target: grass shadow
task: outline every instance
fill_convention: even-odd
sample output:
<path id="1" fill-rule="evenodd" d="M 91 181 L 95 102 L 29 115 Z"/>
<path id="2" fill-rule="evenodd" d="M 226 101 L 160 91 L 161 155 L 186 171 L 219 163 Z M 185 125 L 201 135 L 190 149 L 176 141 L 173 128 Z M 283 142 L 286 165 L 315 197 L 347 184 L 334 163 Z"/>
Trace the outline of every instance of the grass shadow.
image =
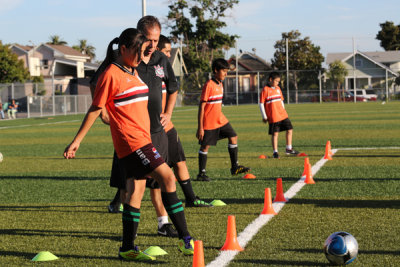
<path id="1" fill-rule="evenodd" d="M 292 260 L 294 261 L 286 260 L 279 260 L 259 259 L 245 259 L 241 260 L 233 260 L 233 263 L 237 263 L 248 264 L 248 266 L 263 265 L 268 265 L 289 266 L 330 266 L 330 264 L 328 263 L 323 263 L 312 261 L 298 261 Z"/>
<path id="2" fill-rule="evenodd" d="M 399 256 L 400 254 L 400 252 L 398 251 L 379 250 L 359 250 L 358 253 L 361 254 L 368 254 L 372 255 L 376 254 L 383 255 L 392 255 Z M 302 253 L 313 253 L 318 254 L 323 253 L 323 250 L 321 249 L 285 249 L 285 251 L 299 252 Z"/>
<path id="3" fill-rule="evenodd" d="M 30 179 L 50 180 L 54 180 L 67 181 L 71 180 L 72 181 L 84 181 L 103 180 L 109 180 L 109 177 L 82 177 L 58 176 L 47 177 L 43 176 L 20 176 L 2 175 L 4 176 L 0 176 L 0 180 L 5 179 L 19 180 Z"/>
<path id="4" fill-rule="evenodd" d="M 387 208 L 396 209 L 400 209 L 400 200 L 354 200 L 338 199 L 334 200 L 330 199 L 310 199 L 298 198 L 290 199 L 289 204 L 297 204 L 302 205 L 304 204 L 315 205 L 319 207 L 336 208 L 372 208 L 389 209 Z"/>

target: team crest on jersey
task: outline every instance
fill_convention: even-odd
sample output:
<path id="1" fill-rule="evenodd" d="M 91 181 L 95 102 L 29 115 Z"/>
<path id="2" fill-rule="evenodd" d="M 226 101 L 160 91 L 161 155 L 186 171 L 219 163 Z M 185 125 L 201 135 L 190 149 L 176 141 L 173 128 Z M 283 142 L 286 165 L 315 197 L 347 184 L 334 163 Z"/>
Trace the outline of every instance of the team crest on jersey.
<path id="1" fill-rule="evenodd" d="M 155 73 L 157 77 L 164 78 L 165 74 L 164 76 L 164 72 L 163 67 L 162 67 L 159 65 L 155 66 L 154 65 L 155 71 Z"/>
<path id="2" fill-rule="evenodd" d="M 152 150 L 155 155 L 154 158 L 157 159 L 161 157 L 159 153 L 156 149 L 156 148 L 153 147 Z"/>

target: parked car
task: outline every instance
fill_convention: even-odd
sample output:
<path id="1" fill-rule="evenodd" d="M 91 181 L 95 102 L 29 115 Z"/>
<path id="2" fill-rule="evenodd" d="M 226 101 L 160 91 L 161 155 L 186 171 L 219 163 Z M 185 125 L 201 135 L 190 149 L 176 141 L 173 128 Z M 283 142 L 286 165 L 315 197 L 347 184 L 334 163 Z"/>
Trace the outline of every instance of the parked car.
<path id="1" fill-rule="evenodd" d="M 342 91 L 340 91 L 339 98 L 338 100 L 338 94 L 336 90 L 333 90 L 328 93 L 323 93 L 321 98 L 323 102 L 350 102 L 354 101 L 354 96 L 347 91 L 343 92 L 343 96 L 342 93 Z M 357 95 L 356 100 L 358 102 L 365 102 L 368 100 L 364 97 L 362 97 Z M 319 96 L 313 96 L 311 101 L 314 102 L 319 102 Z"/>
<path id="2" fill-rule="evenodd" d="M 359 96 L 360 96 L 366 99 L 368 100 L 366 101 L 376 101 L 377 99 L 377 95 L 374 90 L 370 89 L 356 89 L 357 98 Z M 354 90 L 350 90 L 348 91 L 351 96 L 354 96 Z"/>

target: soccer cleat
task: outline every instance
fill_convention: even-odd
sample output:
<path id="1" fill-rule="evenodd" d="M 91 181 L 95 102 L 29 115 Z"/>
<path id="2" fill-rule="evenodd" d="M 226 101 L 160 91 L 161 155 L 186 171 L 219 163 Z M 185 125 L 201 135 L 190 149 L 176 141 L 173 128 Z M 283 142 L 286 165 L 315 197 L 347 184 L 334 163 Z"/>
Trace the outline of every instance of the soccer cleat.
<path id="1" fill-rule="evenodd" d="M 196 199 L 192 202 L 188 202 L 188 200 L 185 205 L 185 207 L 213 207 L 213 205 L 202 200 L 198 197 L 196 195 Z"/>
<path id="2" fill-rule="evenodd" d="M 112 204 L 108 205 L 108 212 L 111 213 L 121 213 L 123 210 L 123 205 L 120 203 L 114 203 L 116 204 Z"/>
<path id="3" fill-rule="evenodd" d="M 139 250 L 137 246 L 134 247 L 134 248 L 124 252 L 121 251 L 121 247 L 119 250 L 119 257 L 121 260 L 132 261 L 151 261 L 156 260 L 156 258 L 147 254 L 146 253 Z"/>
<path id="4" fill-rule="evenodd" d="M 178 245 L 180 251 L 183 252 L 184 255 L 193 255 L 194 253 L 194 242 L 191 236 L 187 236 L 182 239 L 179 240 Z"/>
<path id="5" fill-rule="evenodd" d="M 250 168 L 240 165 L 236 166 L 235 168 L 231 168 L 230 170 L 232 175 L 236 175 L 241 173 L 245 173 L 251 170 L 250 169 Z"/>
<path id="6" fill-rule="evenodd" d="M 278 152 L 274 152 L 273 154 L 273 158 L 279 159 L 280 158 Z"/>
<path id="7" fill-rule="evenodd" d="M 210 181 L 210 179 L 206 174 L 205 172 L 202 172 L 198 174 L 197 177 L 197 181 L 206 181 L 206 182 Z"/>
<path id="8" fill-rule="evenodd" d="M 286 149 L 286 155 L 291 155 L 295 156 L 299 154 L 299 152 L 293 149 Z"/>
<path id="9" fill-rule="evenodd" d="M 158 235 L 166 237 L 178 237 L 178 233 L 177 232 L 173 227 L 171 223 L 165 223 L 167 224 L 163 224 L 161 228 L 158 228 Z"/>

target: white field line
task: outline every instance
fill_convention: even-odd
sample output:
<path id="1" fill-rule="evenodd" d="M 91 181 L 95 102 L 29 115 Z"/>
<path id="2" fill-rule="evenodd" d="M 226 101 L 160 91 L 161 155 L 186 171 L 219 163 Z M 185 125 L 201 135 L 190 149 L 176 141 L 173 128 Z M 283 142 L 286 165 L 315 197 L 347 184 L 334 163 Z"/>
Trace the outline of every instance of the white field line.
<path id="1" fill-rule="evenodd" d="M 400 149 L 400 147 L 373 147 L 365 148 L 361 147 L 359 148 L 339 148 L 336 150 L 376 150 L 393 149 Z"/>
<path id="2" fill-rule="evenodd" d="M 237 238 L 239 245 L 243 248 L 245 248 L 248 242 L 257 234 L 260 229 L 272 219 L 276 215 L 263 215 L 261 214 L 252 222 L 239 234 Z M 218 267 L 227 266 L 234 258 L 240 251 L 221 251 L 219 255 L 211 262 L 206 267 Z M 291 186 L 289 190 L 284 193 L 285 198 L 289 201 L 302 189 L 302 187 L 306 185 L 304 181 L 306 177 L 302 176 L 294 185 Z M 312 168 L 312 175 L 314 176 L 322 167 L 328 160 L 321 158 Z M 286 203 L 282 202 L 277 202 L 272 204 L 274 210 L 277 214 L 281 210 Z M 332 154 L 335 154 L 339 149 L 332 149 Z"/>
<path id="3" fill-rule="evenodd" d="M 4 129 L 19 128 L 27 127 L 38 126 L 50 125 L 55 124 L 67 123 L 74 122 L 78 122 L 82 120 L 72 120 L 70 121 L 62 121 L 58 122 L 44 123 L 38 124 L 24 125 L 12 126 L 8 126 L 0 127 L 0 130 Z"/>

